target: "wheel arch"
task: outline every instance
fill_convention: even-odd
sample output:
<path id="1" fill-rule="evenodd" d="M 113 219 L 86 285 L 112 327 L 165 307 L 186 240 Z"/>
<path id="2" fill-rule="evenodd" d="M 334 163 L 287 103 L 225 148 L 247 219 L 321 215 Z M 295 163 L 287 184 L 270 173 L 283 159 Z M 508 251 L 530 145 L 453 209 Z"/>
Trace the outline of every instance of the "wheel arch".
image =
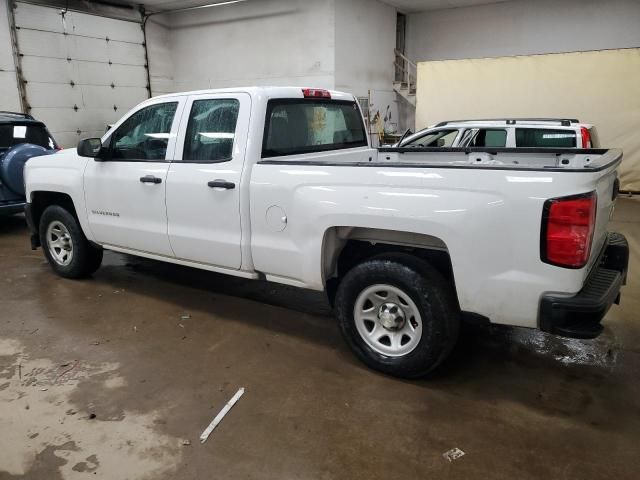
<path id="1" fill-rule="evenodd" d="M 409 232 L 371 228 L 338 226 L 329 228 L 325 231 L 322 247 L 322 267 L 323 281 L 329 300 L 333 306 L 336 290 L 341 278 L 353 267 L 370 258 L 385 255 L 394 257 L 400 261 L 414 259 L 418 259 L 429 264 L 439 272 L 450 285 L 457 302 L 458 298 L 452 263 L 447 245 L 441 238 L 431 235 Z"/>

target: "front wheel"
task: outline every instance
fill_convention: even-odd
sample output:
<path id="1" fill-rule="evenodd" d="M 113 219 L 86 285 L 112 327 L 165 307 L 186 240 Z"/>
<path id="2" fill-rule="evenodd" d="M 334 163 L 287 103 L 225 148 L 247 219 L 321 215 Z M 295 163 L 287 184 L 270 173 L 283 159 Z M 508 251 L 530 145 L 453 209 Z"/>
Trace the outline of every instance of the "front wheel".
<path id="1" fill-rule="evenodd" d="M 66 278 L 81 278 L 89 276 L 98 269 L 102 261 L 103 250 L 93 246 L 86 238 L 75 216 L 61 206 L 54 205 L 46 208 L 41 217 L 39 227 L 39 234 L 45 256 L 53 270 L 59 275 Z"/>
<path id="2" fill-rule="evenodd" d="M 441 275 L 429 265 L 417 258 L 400 256 L 385 258 L 373 258 L 355 267 L 347 273 L 339 285 L 336 297 L 336 311 L 342 332 L 348 343 L 357 356 L 371 368 L 397 377 L 412 378 L 424 376 L 434 370 L 448 355 L 457 341 L 460 321 L 460 313 L 451 288 Z"/>

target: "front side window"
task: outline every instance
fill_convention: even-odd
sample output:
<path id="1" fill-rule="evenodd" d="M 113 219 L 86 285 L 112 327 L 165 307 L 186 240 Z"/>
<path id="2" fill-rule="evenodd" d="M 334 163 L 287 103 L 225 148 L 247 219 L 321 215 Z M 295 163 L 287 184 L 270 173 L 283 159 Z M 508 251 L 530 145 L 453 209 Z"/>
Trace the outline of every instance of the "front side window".
<path id="1" fill-rule="evenodd" d="M 230 160 L 232 156 L 233 145 L 240 104 L 237 99 L 206 99 L 194 101 L 189 117 L 185 140 L 183 155 L 183 160 L 187 161 L 210 162 L 221 162 Z"/>
<path id="2" fill-rule="evenodd" d="M 308 99 L 269 100 L 263 143 L 263 157 L 269 157 L 334 150 L 364 146 L 368 145 L 361 114 L 355 102 Z"/>
<path id="3" fill-rule="evenodd" d="M 417 139 L 411 141 L 403 145 L 403 147 L 452 147 L 459 130 L 441 130 L 435 132 L 429 133 Z"/>
<path id="4" fill-rule="evenodd" d="M 576 135 L 575 131 L 569 130 L 552 129 L 522 128 L 516 128 L 516 147 L 543 148 L 572 148 L 576 147 Z"/>
<path id="5" fill-rule="evenodd" d="M 136 160 L 159 161 L 165 159 L 167 147 L 170 136 L 171 128 L 177 107 L 177 102 L 171 102 L 148 106 L 138 111 L 132 115 L 116 130 L 111 139 L 111 158 L 115 160 Z"/>

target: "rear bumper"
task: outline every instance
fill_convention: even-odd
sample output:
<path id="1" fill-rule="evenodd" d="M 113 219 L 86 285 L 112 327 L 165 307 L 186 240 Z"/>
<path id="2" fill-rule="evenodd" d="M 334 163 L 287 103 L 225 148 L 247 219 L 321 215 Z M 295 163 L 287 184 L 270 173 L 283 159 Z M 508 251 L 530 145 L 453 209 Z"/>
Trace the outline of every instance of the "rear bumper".
<path id="1" fill-rule="evenodd" d="M 17 202 L 19 203 L 0 204 L 0 216 L 11 215 L 24 212 L 25 206 L 25 202 Z"/>
<path id="2" fill-rule="evenodd" d="M 32 207 L 31 203 L 26 203 L 24 210 L 26 220 L 30 233 L 31 248 L 34 250 L 40 246 L 41 246 L 40 241 L 38 230 L 35 224 L 33 216 Z"/>
<path id="3" fill-rule="evenodd" d="M 627 241 L 623 235 L 616 233 L 609 233 L 606 244 L 597 266 L 593 268 L 581 291 L 572 297 L 561 296 L 551 293 L 543 295 L 540 305 L 539 316 L 539 322 L 541 330 L 566 337 L 588 339 L 597 337 L 602 331 L 601 321 L 613 303 L 620 303 L 620 289 L 626 282 L 629 254 L 629 249 Z"/>

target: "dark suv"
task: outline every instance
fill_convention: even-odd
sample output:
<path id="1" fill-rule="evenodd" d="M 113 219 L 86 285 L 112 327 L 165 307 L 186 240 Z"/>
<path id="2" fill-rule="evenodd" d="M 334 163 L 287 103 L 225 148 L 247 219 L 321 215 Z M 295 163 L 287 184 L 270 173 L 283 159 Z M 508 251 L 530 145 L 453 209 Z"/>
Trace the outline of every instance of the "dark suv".
<path id="1" fill-rule="evenodd" d="M 10 112 L 0 112 L 0 216 L 23 212 L 25 203 L 25 193 L 23 171 L 24 165 L 29 158 L 50 154 L 60 149 L 44 124 L 27 114 Z"/>

